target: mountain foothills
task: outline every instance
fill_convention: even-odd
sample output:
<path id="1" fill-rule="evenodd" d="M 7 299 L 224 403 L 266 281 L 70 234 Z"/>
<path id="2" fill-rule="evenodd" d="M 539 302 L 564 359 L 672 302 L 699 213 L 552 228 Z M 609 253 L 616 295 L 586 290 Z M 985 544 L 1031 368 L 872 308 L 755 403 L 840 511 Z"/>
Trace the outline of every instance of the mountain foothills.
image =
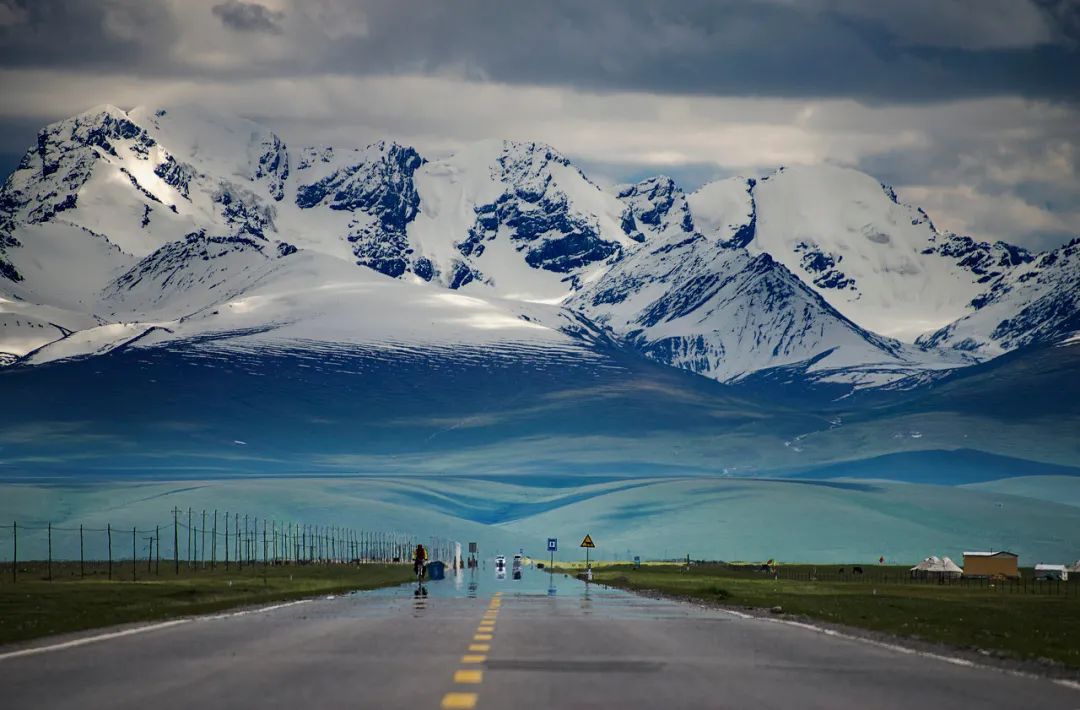
<path id="1" fill-rule="evenodd" d="M 128 112 L 106 105 L 45 127 L 0 191 L 0 362 L 40 387 L 45 375 L 25 375 L 43 364 L 185 352 L 266 353 L 347 353 L 435 355 L 527 353 L 530 364 L 593 361 L 600 370 L 649 373 L 648 382 L 668 381 L 651 367 L 670 366 L 728 386 L 722 393 L 798 392 L 819 402 L 861 398 L 913 406 L 946 385 L 957 391 L 1004 354 L 1057 346 L 1062 358 L 1075 359 L 1074 333 L 1080 329 L 1080 241 L 1040 254 L 1000 242 L 992 244 L 939 230 L 923 210 L 903 204 L 889 187 L 858 171 L 832 166 L 782 168 L 764 177 L 719 179 L 688 195 L 666 176 L 609 189 L 598 186 L 556 150 L 543 144 L 491 140 L 470 145 L 448 157 L 424 156 L 412 147 L 381 141 L 362 148 L 292 146 L 256 122 L 197 109 L 136 108 Z M 698 392 L 698 385 L 678 379 L 657 389 Z"/>

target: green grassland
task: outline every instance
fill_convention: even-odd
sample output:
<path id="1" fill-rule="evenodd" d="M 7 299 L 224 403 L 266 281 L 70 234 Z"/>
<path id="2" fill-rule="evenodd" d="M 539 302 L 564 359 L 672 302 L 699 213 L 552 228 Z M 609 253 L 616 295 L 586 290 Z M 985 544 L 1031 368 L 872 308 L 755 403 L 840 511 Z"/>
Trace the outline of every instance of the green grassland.
<path id="1" fill-rule="evenodd" d="M 0 643 L 23 641 L 43 636 L 134 622 L 154 621 L 188 615 L 208 613 L 234 607 L 296 599 L 323 594 L 336 594 L 403 583 L 412 579 L 411 568 L 405 565 L 348 565 L 246 566 L 239 571 L 234 564 L 227 572 L 220 564 L 215 570 L 182 568 L 175 575 L 173 567 L 162 564 L 160 575 L 150 573 L 142 562 L 134 571 L 130 562 L 113 565 L 113 579 L 109 581 L 104 565 L 87 566 L 85 578 L 81 576 L 78 563 L 54 563 L 52 567 L 53 581 L 49 582 L 45 563 L 20 563 L 16 582 L 12 582 L 10 564 L 0 584 Z"/>
<path id="2" fill-rule="evenodd" d="M 651 590 L 664 594 L 728 606 L 770 609 L 779 606 L 784 613 L 988 653 L 1024 660 L 1046 659 L 1080 669 L 1080 589 L 1075 585 L 1029 582 L 1027 587 L 990 582 L 957 584 L 913 583 L 903 578 L 901 568 L 868 568 L 862 578 L 840 578 L 837 566 L 823 567 L 803 566 L 783 568 L 779 580 L 768 574 L 718 565 L 693 565 L 688 572 L 682 565 L 649 565 L 636 570 L 630 565 L 594 567 L 594 581 L 635 591 Z"/>

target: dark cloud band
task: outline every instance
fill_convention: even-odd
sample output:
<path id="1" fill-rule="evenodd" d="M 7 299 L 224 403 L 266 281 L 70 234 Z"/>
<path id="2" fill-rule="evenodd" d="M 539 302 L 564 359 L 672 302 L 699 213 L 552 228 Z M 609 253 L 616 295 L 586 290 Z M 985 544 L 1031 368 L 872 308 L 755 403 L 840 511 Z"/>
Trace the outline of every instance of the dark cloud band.
<path id="1" fill-rule="evenodd" d="M 227 0 L 211 7 L 211 11 L 227 27 L 236 31 L 249 32 L 263 32 L 277 35 L 282 33 L 281 23 L 285 17 L 285 13 L 272 11 L 257 2 L 245 2 L 241 0 Z"/>
<path id="2" fill-rule="evenodd" d="M 138 68 L 144 75 L 182 75 L 209 71 L 220 77 L 449 73 L 510 83 L 568 87 L 589 90 L 728 96 L 849 97 L 872 103 L 916 102 L 1010 94 L 1073 102 L 1080 98 L 1080 69 L 1075 2 L 1011 0 L 999 19 L 978 1 L 916 2 L 875 3 L 875 12 L 843 0 L 709 0 L 679 0 L 661 4 L 607 0 L 512 3 L 472 0 L 449 3 L 438 0 L 306 0 L 294 3 L 288 17 L 259 3 L 240 0 L 182 6 L 214 17 L 234 32 L 280 35 L 280 53 L 271 60 L 244 56 L 244 46 L 219 48 L 234 58 L 217 68 L 194 67 L 182 53 L 170 51 L 180 42 L 174 6 L 163 0 L 102 0 L 93 3 L 62 0 L 3 0 L 23 21 L 0 27 L 0 61 L 5 66 L 69 68 L 73 71 Z M 1019 23 L 1016 8 L 1025 8 L 1026 28 L 1009 34 L 1003 23 Z M 116 34 L 118 16 L 140 31 Z M 363 33 L 340 33 L 339 26 L 362 24 Z M 978 21 L 963 25 L 967 4 Z"/>

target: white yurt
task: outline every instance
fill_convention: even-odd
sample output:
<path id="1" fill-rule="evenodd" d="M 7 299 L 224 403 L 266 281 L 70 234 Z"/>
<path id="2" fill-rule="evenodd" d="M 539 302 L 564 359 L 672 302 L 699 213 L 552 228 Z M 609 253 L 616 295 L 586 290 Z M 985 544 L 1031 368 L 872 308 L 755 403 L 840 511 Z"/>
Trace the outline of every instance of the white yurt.
<path id="1" fill-rule="evenodd" d="M 930 556 L 911 568 L 910 573 L 913 578 L 935 578 L 939 579 L 958 578 L 962 575 L 963 570 L 948 557 L 944 557 Z"/>

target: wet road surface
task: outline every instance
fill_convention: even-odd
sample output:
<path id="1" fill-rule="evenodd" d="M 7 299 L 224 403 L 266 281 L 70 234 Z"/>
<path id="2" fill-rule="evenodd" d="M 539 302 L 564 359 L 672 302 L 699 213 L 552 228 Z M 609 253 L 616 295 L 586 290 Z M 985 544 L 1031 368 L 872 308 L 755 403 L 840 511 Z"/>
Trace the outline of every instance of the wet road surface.
<path id="1" fill-rule="evenodd" d="M 7 708 L 304 708 L 695 708 L 1016 708 L 1021 707 L 1080 708 L 1080 690 L 1049 681 L 967 666 L 796 627 L 681 603 L 649 599 L 527 569 L 521 580 L 497 579 L 489 567 L 427 584 L 428 596 L 416 597 L 414 585 L 287 605 L 265 611 L 207 617 L 81 645 L 18 656 L 0 654 L 0 706 Z"/>

